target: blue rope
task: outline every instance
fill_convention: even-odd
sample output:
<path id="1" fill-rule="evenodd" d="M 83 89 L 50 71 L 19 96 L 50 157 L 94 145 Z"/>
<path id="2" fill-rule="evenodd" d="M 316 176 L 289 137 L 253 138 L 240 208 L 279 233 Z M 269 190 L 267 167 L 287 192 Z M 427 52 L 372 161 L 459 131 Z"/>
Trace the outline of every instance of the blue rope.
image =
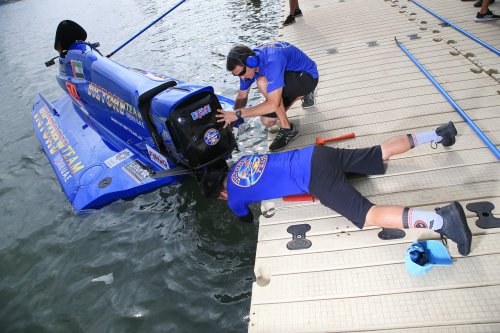
<path id="1" fill-rule="evenodd" d="M 137 33 L 127 41 L 120 46 L 108 55 L 106 56 L 109 58 L 129 43 L 160 20 L 174 10 L 183 3 L 188 0 L 182 0 L 162 15 L 152 22 L 147 26 Z"/>
<path id="2" fill-rule="evenodd" d="M 426 76 L 441 93 L 469 125 L 479 137 L 487 146 L 500 161 L 500 151 L 486 136 L 482 131 L 474 122 L 460 107 L 449 95 L 442 87 L 430 74 L 403 45 L 395 38 L 397 44 L 408 56 L 415 64 Z"/>
<path id="3" fill-rule="evenodd" d="M 485 47 L 496 54 L 496 55 L 500 55 L 500 51 L 492 46 L 475 37 L 466 31 L 453 24 L 437 14 L 433 12 L 424 6 L 413 0 L 412 1 L 412 2 L 440 20 L 446 23 L 455 29 L 476 42 Z"/>

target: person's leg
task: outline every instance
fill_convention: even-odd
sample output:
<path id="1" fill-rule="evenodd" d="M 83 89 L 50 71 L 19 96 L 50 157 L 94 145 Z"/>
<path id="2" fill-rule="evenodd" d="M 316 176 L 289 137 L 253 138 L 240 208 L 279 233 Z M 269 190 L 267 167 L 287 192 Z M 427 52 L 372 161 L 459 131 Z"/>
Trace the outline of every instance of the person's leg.
<path id="1" fill-rule="evenodd" d="M 289 24 L 295 23 L 295 12 L 298 7 L 298 0 L 289 0 L 290 12 L 286 19 L 283 23 L 284 26 L 291 25 Z"/>
<path id="2" fill-rule="evenodd" d="M 286 110 L 283 103 L 283 100 L 281 100 L 280 105 L 276 113 L 270 115 L 270 117 L 264 115 L 260 117 L 261 121 L 264 125 L 268 127 L 272 126 L 276 123 L 279 118 L 280 124 L 282 128 L 289 129 L 290 125 L 289 121 L 286 115 Z M 267 88 L 268 84 L 267 80 L 263 75 L 257 79 L 257 85 L 258 89 L 263 96 L 267 99 Z"/>
<path id="3" fill-rule="evenodd" d="M 400 136 L 389 140 L 382 145 L 364 149 L 340 149 L 324 147 L 316 147 L 313 153 L 311 169 L 310 193 L 320 199 L 321 203 L 347 218 L 361 229 L 365 226 L 377 226 L 387 228 L 429 228 L 450 239 L 457 243 L 459 251 L 462 255 L 466 255 L 470 252 L 471 236 L 461 205 L 455 202 L 447 206 L 431 211 L 426 211 L 400 206 L 377 206 L 372 203 L 349 184 L 343 172 L 353 172 L 367 174 L 378 174 L 383 173 L 383 166 L 382 159 L 385 151 L 385 158 L 411 149 L 416 141 L 422 143 L 422 135 L 427 133 L 421 133 L 412 135 Z M 435 131 L 443 135 L 439 139 L 443 144 L 454 143 L 456 132 L 452 122 L 441 126 Z"/>
<path id="4" fill-rule="evenodd" d="M 314 106 L 315 102 L 314 97 L 319 78 L 314 78 L 306 72 L 296 72 L 286 71 L 284 78 L 285 85 L 283 89 L 283 98 L 285 102 L 285 108 L 287 109 L 297 101 L 299 100 L 303 100 L 302 107 L 307 108 Z"/>
<path id="5" fill-rule="evenodd" d="M 408 228 L 427 228 L 435 230 L 443 228 L 443 220 L 436 212 L 409 209 L 409 220 L 403 221 L 403 216 L 406 208 L 402 206 L 383 205 L 381 206 L 375 205 L 369 210 L 365 220 L 365 226 L 377 226 L 385 228 L 395 228 L 399 229 Z"/>
<path id="6" fill-rule="evenodd" d="M 296 2 L 296 7 L 294 11 L 294 17 L 299 17 L 303 15 L 299 5 L 298 0 Z"/>
<path id="7" fill-rule="evenodd" d="M 488 12 L 489 8 L 488 9 L 489 5 L 489 0 L 484 0 L 479 10 L 479 13 L 484 14 L 486 14 Z"/>
<path id="8" fill-rule="evenodd" d="M 286 129 L 290 129 L 292 125 L 291 124 L 288 119 L 286 115 L 286 110 L 283 103 L 283 100 L 281 100 L 279 107 L 276 113 L 270 114 L 269 116 L 265 116 L 265 115 L 260 117 L 261 121 L 265 126 L 270 127 L 276 124 L 278 119 L 280 120 L 280 127 Z M 284 117 L 280 119 L 280 114 L 284 115 Z"/>
<path id="9" fill-rule="evenodd" d="M 385 162 L 389 157 L 403 153 L 411 149 L 411 145 L 407 136 L 406 135 L 402 135 L 390 139 L 386 141 L 381 145 L 382 153 L 382 157 Z"/>
<path id="10" fill-rule="evenodd" d="M 267 115 L 261 116 L 262 123 L 266 126 L 271 126 L 275 124 L 278 119 L 280 123 L 280 128 L 274 140 L 269 147 L 269 150 L 272 152 L 278 151 L 283 149 L 298 136 L 299 133 L 297 128 L 289 121 L 286 115 L 286 110 L 284 102 L 284 97 L 281 98 L 280 103 L 276 112 Z M 267 98 L 267 87 L 268 83 L 266 78 L 262 76 L 257 79 L 257 85 L 260 92 Z"/>
<path id="11" fill-rule="evenodd" d="M 489 8 L 489 4 L 493 3 L 495 1 L 491 1 L 485 0 L 481 3 L 479 3 L 479 2 L 475 4 L 476 7 L 480 7 L 479 11 L 476 16 L 475 21 L 478 22 L 487 21 L 498 20 L 500 19 L 500 15 L 495 15 Z"/>
<path id="12" fill-rule="evenodd" d="M 298 8 L 298 0 L 289 0 L 290 11 L 289 15 L 290 15 L 294 16 L 295 14 L 296 9 Z"/>
<path id="13" fill-rule="evenodd" d="M 445 207 L 438 208 L 434 211 L 426 211 L 400 206 L 393 206 L 387 205 L 381 206 L 373 205 L 366 215 L 364 226 L 376 226 L 384 228 L 409 229 L 414 228 L 425 228 L 434 230 L 442 236 L 449 238 L 456 243 L 460 254 L 465 256 L 469 254 L 471 246 L 472 236 L 462 206 L 457 202 L 453 202 Z"/>
<path id="14" fill-rule="evenodd" d="M 444 147 L 452 146 L 455 142 L 455 136 L 458 134 L 454 125 L 451 121 L 446 124 L 439 126 L 436 130 L 428 132 L 409 134 L 395 137 L 388 140 L 381 145 L 383 159 L 387 160 L 392 156 L 403 153 L 421 144 L 432 142 L 441 143 Z"/>

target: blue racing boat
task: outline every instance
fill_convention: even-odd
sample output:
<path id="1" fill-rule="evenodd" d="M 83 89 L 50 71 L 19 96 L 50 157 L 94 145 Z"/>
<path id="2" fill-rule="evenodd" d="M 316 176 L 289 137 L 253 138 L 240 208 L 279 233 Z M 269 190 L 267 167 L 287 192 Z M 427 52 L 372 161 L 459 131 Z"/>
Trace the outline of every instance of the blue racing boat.
<path id="1" fill-rule="evenodd" d="M 99 43 L 92 44 L 85 41 L 87 33 L 72 21 L 63 21 L 57 31 L 55 48 L 60 48 L 58 82 L 65 94 L 54 102 L 49 101 L 42 94 L 38 94 L 34 102 L 32 117 L 35 132 L 69 200 L 77 211 L 99 207 L 116 199 L 132 197 L 176 181 L 185 174 L 197 176 L 209 169 L 223 166 L 237 145 L 231 129 L 217 122 L 215 115 L 217 109 L 222 108 L 232 109 L 233 101 L 215 94 L 212 87 L 187 83 L 161 74 L 123 66 L 102 55 L 97 48 Z"/>

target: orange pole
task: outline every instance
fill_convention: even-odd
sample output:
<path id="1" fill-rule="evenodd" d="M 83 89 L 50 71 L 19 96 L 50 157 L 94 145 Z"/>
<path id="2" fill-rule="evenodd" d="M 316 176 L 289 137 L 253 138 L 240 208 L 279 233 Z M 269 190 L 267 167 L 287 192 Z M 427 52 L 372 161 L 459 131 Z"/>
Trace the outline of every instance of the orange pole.
<path id="1" fill-rule="evenodd" d="M 316 137 L 316 145 L 322 145 L 329 142 L 342 140 L 351 138 L 355 138 L 355 133 L 350 133 L 344 135 L 323 139 L 320 137 Z"/>

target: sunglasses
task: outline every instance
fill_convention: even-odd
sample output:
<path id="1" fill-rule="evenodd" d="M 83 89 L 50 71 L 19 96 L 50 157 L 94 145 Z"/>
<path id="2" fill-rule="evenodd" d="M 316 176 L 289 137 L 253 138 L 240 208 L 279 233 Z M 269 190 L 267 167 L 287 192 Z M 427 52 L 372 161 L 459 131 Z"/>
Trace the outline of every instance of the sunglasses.
<path id="1" fill-rule="evenodd" d="M 243 69 L 239 72 L 241 73 L 235 74 L 232 75 L 240 77 L 244 75 L 245 75 L 247 70 L 247 66 L 243 66 Z M 248 81 L 251 79 L 249 78 L 243 78 L 243 81 Z"/>

